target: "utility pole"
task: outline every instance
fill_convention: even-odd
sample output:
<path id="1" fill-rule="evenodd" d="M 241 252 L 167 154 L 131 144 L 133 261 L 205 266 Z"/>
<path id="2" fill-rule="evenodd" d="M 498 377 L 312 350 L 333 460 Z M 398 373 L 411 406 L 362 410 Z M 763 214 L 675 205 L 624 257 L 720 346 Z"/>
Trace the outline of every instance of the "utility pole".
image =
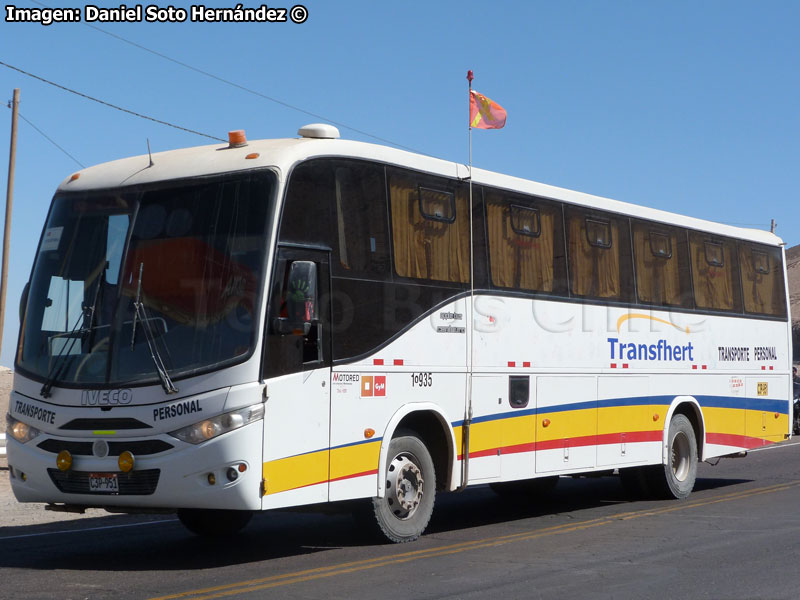
<path id="1" fill-rule="evenodd" d="M 11 134 L 6 204 L 2 262 L 2 273 L 0 277 L 0 351 L 2 348 L 7 285 L 9 254 L 11 219 L 12 211 L 16 148 L 18 113 L 20 90 L 16 87 L 13 93 Z"/>
<path id="2" fill-rule="evenodd" d="M 777 225 L 774 219 L 771 219 L 771 223 L 770 232 L 774 234 L 776 229 Z"/>

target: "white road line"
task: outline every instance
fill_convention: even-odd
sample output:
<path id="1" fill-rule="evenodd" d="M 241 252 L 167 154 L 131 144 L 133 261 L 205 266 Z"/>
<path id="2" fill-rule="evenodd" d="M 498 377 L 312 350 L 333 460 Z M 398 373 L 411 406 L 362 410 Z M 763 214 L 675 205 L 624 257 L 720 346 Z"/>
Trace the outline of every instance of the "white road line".
<path id="1" fill-rule="evenodd" d="M 19 539 L 44 536 L 60 534 L 79 533 L 91 531 L 97 531 L 121 528 L 135 527 L 138 526 L 160 524 L 178 522 L 178 519 L 165 519 L 165 520 L 137 523 L 117 525 L 98 527 L 78 529 L 65 530 L 27 534 L 12 536 L 0 537 L 0 542 L 7 540 Z"/>
<path id="2" fill-rule="evenodd" d="M 800 445 L 800 442 L 796 442 L 792 443 L 786 443 L 774 445 L 767 446 L 759 448 L 753 449 L 747 451 L 748 453 L 752 453 L 762 451 L 779 449 L 789 447 Z"/>

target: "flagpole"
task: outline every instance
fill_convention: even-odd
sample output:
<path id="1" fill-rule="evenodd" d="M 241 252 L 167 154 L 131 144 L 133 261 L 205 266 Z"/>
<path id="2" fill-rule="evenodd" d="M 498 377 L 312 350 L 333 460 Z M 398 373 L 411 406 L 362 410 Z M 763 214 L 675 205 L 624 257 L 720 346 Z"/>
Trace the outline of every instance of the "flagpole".
<path id="1" fill-rule="evenodd" d="M 459 491 L 467 488 L 469 472 L 469 438 L 471 421 L 473 412 L 472 405 L 473 340 L 474 332 L 474 264 L 473 221 L 473 196 L 472 173 L 472 139 L 471 106 L 471 97 L 473 74 L 473 70 L 468 70 L 467 77 L 469 89 L 468 116 L 468 167 L 469 189 L 469 208 L 468 206 L 470 238 L 469 250 L 470 254 L 470 304 L 467 343 L 467 399 L 464 423 L 462 427 L 462 479 Z"/>

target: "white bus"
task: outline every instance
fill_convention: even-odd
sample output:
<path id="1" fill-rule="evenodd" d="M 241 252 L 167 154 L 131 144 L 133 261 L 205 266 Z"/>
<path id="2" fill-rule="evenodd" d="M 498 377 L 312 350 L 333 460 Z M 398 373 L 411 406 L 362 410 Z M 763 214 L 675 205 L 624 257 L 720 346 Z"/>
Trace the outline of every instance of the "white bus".
<path id="1" fill-rule="evenodd" d="M 341 140 L 335 127 L 314 124 L 300 129 L 300 138 L 212 145 L 120 160 L 80 171 L 64 181 L 55 194 L 21 306 L 22 323 L 7 428 L 11 480 L 17 499 L 67 511 L 99 506 L 114 511 L 176 510 L 183 524 L 198 534 L 235 532 L 257 511 L 363 499 L 386 537 L 398 543 L 418 538 L 429 522 L 436 493 L 487 483 L 500 492 L 542 489 L 566 475 L 618 471 L 627 486 L 666 497 L 685 498 L 693 488 L 698 460 L 737 454 L 790 436 L 790 329 L 782 240 L 770 233 L 735 228 L 535 183 L 372 144 Z"/>

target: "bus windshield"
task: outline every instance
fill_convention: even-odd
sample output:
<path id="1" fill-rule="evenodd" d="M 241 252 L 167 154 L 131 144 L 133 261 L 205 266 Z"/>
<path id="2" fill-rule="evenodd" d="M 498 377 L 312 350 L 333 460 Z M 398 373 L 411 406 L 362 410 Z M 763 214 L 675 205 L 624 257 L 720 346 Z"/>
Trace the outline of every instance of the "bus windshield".
<path id="1" fill-rule="evenodd" d="M 41 395 L 48 396 L 49 386 L 92 387 L 160 381 L 166 390 L 173 379 L 246 359 L 253 349 L 267 243 L 268 217 L 272 210 L 275 181 L 271 172 L 263 171 L 238 175 L 100 192 L 56 195 L 37 254 L 31 280 L 16 367 L 45 381 Z"/>

